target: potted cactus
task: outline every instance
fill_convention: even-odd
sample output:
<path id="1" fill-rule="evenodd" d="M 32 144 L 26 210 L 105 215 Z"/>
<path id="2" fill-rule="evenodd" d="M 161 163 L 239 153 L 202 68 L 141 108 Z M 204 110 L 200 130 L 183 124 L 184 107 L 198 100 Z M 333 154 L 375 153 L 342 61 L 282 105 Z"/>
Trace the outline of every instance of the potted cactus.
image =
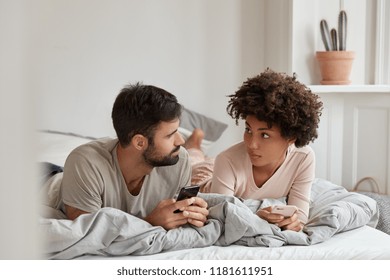
<path id="1" fill-rule="evenodd" d="M 338 19 L 338 30 L 332 28 L 330 32 L 326 20 L 322 19 L 320 23 L 321 37 L 326 51 L 316 51 L 316 57 L 319 63 L 321 75 L 322 77 L 321 84 L 330 85 L 337 85 L 350 84 L 351 82 L 349 78 L 355 53 L 352 51 L 347 51 L 346 47 L 347 27 L 347 15 L 345 11 L 341 9 Z"/>

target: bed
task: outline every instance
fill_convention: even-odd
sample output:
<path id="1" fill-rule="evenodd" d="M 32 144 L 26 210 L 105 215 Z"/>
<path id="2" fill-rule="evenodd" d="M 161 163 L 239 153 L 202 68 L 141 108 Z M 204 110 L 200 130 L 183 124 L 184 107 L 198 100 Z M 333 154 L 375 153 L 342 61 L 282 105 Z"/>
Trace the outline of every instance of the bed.
<path id="1" fill-rule="evenodd" d="M 366 195 L 348 191 L 344 188 L 322 179 L 316 179 L 313 185 L 311 216 L 304 232 L 280 231 L 277 227 L 259 219 L 254 213 L 259 207 L 284 203 L 283 199 L 258 201 L 230 198 L 214 194 L 201 194 L 208 200 L 210 207 L 210 220 L 203 229 L 197 229 L 190 226 L 175 230 L 166 231 L 160 227 L 154 227 L 139 219 L 116 209 L 104 208 L 96 213 L 83 215 L 73 222 L 65 219 L 63 215 L 53 204 L 57 203 L 55 193 L 61 178 L 61 169 L 69 152 L 74 148 L 94 138 L 56 131 L 39 131 L 40 149 L 38 161 L 58 167 L 40 190 L 45 201 L 51 200 L 52 204 L 43 204 L 39 224 L 39 228 L 46 241 L 43 251 L 45 259 L 77 259 L 162 260 L 166 259 L 221 260 L 237 259 L 288 260 L 324 259 L 329 260 L 354 259 L 367 260 L 371 259 L 390 260 L 390 235 L 377 228 L 381 210 L 375 198 Z M 207 124 L 212 132 L 205 135 L 210 146 L 223 133 L 226 125 L 188 110 L 188 120 L 181 122 L 181 131 L 184 135 L 196 127 L 201 127 L 207 132 Z M 199 118 L 204 122 L 199 125 Z"/>

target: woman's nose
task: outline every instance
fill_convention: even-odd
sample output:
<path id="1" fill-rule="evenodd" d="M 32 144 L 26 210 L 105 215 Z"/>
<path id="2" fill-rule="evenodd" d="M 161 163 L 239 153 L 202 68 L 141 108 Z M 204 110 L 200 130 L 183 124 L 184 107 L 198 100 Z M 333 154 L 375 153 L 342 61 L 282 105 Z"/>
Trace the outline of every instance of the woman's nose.
<path id="1" fill-rule="evenodd" d="M 249 148 L 253 149 L 257 149 L 259 148 L 259 144 L 258 140 L 254 137 L 253 136 L 250 140 L 249 144 Z"/>

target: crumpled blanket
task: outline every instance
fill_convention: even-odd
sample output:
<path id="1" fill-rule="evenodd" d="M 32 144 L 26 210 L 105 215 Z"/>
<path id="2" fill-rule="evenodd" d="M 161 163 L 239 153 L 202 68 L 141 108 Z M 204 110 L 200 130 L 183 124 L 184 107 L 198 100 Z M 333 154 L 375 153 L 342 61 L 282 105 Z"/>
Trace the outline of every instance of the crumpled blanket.
<path id="1" fill-rule="evenodd" d="M 354 229 L 366 225 L 375 226 L 378 220 L 378 212 L 375 200 L 363 195 L 348 191 L 344 188 L 323 180 L 318 179 L 313 183 L 309 219 L 302 232 L 296 232 L 287 230 L 283 231 L 278 227 L 263 220 L 255 214 L 258 209 L 272 205 L 285 203 L 284 199 L 246 200 L 215 194 L 200 194 L 209 204 L 209 219 L 204 227 L 198 228 L 188 225 L 180 228 L 167 231 L 160 226 L 153 226 L 141 219 L 116 209 L 110 208 L 102 208 L 98 212 L 82 215 L 73 221 L 62 219 L 59 210 L 46 206 L 45 215 L 40 218 L 39 228 L 46 241 L 44 252 L 46 258 L 53 259 L 70 259 L 87 254 L 110 256 L 155 254 L 162 252 L 215 245 L 220 246 L 227 246 L 233 244 L 248 246 L 255 246 L 278 247 L 291 244 L 298 245 L 309 245 L 319 243 L 327 240 L 337 233 Z"/>

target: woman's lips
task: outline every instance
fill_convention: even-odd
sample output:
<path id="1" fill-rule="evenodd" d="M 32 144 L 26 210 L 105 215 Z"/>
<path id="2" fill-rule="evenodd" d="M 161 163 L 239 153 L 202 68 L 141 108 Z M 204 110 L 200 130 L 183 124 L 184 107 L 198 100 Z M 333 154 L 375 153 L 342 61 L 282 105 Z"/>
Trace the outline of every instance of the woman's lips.
<path id="1" fill-rule="evenodd" d="M 263 156 L 259 155 L 251 153 L 248 155 L 252 158 L 260 158 Z"/>

